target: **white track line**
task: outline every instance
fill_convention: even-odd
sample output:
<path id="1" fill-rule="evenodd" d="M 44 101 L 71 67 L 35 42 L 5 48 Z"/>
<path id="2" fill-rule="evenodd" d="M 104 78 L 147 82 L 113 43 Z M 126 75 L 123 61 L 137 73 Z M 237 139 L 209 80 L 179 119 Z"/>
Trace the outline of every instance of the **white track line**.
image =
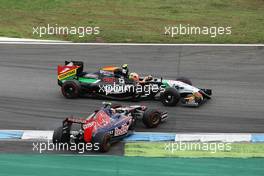
<path id="1" fill-rule="evenodd" d="M 264 45 L 264 44 L 194 44 L 167 44 L 149 43 L 79 43 L 63 42 L 26 42 L 20 41 L 22 42 L 16 41 L 11 41 L 13 42 L 5 41 L 0 41 L 0 44 L 12 45 L 16 44 L 14 45 L 68 45 L 72 46 L 77 45 L 82 46 L 217 46 L 240 47 L 258 47 L 256 46 L 263 47 Z"/>
<path id="2" fill-rule="evenodd" d="M 54 42 L 58 43 L 63 42 L 67 42 L 69 41 L 54 40 L 44 40 L 36 39 L 20 38 L 14 38 L 4 37 L 0 37 L 0 42 L 11 42 L 9 43 L 14 42 L 51 42 L 49 43 Z"/>
<path id="3" fill-rule="evenodd" d="M 192 141 L 209 142 L 215 141 L 214 142 L 218 141 L 227 142 L 250 142 L 252 138 L 253 135 L 264 135 L 264 133 L 161 133 L 155 132 L 157 133 L 145 132 L 135 132 L 134 135 L 143 135 L 143 134 L 147 136 L 149 135 L 153 136 L 161 134 L 161 135 L 165 135 L 167 134 L 171 136 L 171 135 L 175 135 L 175 142 L 184 141 L 188 142 Z M 50 140 L 52 139 L 53 131 L 45 130 L 0 130 L 0 135 L 2 131 L 3 132 L 6 132 L 11 131 L 9 132 L 16 131 L 23 132 L 21 139 L 22 140 Z M 12 138 L 9 139 L 12 140 Z"/>
<path id="4" fill-rule="evenodd" d="M 53 131 L 43 131 L 29 130 L 25 130 L 23 134 L 21 139 L 24 140 L 51 140 L 53 135 Z"/>

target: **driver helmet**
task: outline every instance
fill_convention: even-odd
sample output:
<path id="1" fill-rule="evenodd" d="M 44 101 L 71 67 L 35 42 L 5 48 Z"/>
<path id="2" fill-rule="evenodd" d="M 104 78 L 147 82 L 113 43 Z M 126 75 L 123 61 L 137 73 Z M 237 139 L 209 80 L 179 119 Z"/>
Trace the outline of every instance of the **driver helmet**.
<path id="1" fill-rule="evenodd" d="M 123 64 L 122 67 L 122 73 L 126 75 L 128 74 L 128 64 Z"/>
<path id="2" fill-rule="evenodd" d="M 66 66 L 73 66 L 74 65 L 73 62 L 69 62 Z"/>
<path id="3" fill-rule="evenodd" d="M 129 78 L 130 79 L 134 80 L 135 81 L 139 81 L 139 75 L 138 74 L 133 72 L 134 73 L 130 73 Z"/>
<path id="4" fill-rule="evenodd" d="M 123 69 L 127 69 L 128 68 L 128 64 L 123 64 L 122 67 Z"/>

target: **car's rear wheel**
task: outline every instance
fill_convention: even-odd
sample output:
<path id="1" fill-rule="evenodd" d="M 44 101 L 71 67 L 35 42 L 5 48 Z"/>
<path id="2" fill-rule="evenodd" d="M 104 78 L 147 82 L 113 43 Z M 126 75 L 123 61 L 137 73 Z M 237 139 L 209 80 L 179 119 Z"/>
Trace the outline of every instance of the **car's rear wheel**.
<path id="1" fill-rule="evenodd" d="M 161 122 L 161 113 L 159 111 L 151 109 L 148 109 L 144 112 L 143 117 L 143 122 L 146 127 L 150 128 L 154 128 L 158 126 Z"/>
<path id="2" fill-rule="evenodd" d="M 180 81 L 189 85 L 192 85 L 192 83 L 190 79 L 185 77 L 180 77 L 175 80 Z"/>
<path id="3" fill-rule="evenodd" d="M 71 99 L 78 98 L 80 93 L 80 87 L 79 82 L 75 81 L 68 81 L 64 82 L 61 88 L 62 93 L 64 96 L 65 97 Z"/>
<path id="4" fill-rule="evenodd" d="M 70 138 L 69 134 L 63 132 L 63 127 L 59 127 L 55 129 L 53 134 L 52 141 L 53 139 L 53 143 L 68 143 Z"/>
<path id="5" fill-rule="evenodd" d="M 161 93 L 160 98 L 161 98 L 161 102 L 166 106 L 176 106 L 177 104 L 180 100 L 180 95 L 175 88 L 170 87 L 170 88 L 165 89 L 165 91 Z"/>
<path id="6" fill-rule="evenodd" d="M 108 152 L 110 150 L 111 144 L 111 135 L 108 133 L 99 133 L 94 137 L 93 142 L 93 144 L 98 146 L 98 150 L 101 152 Z"/>

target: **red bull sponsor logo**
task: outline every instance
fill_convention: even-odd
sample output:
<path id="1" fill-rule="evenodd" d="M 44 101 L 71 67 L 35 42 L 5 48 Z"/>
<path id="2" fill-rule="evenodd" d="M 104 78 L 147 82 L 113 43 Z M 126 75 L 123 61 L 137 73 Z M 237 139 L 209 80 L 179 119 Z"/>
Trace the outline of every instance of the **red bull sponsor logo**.
<path id="1" fill-rule="evenodd" d="M 129 125 L 125 124 L 121 126 L 121 128 L 116 127 L 115 129 L 114 136 L 119 136 L 123 135 L 127 133 L 129 128 Z"/>

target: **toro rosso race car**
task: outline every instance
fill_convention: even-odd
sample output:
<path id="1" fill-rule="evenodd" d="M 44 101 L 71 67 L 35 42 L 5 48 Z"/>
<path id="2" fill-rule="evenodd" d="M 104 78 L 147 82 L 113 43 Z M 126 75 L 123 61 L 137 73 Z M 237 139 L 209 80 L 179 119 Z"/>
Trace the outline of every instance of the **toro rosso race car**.
<path id="1" fill-rule="evenodd" d="M 93 144 L 97 151 L 106 152 L 109 150 L 112 143 L 117 142 L 121 140 L 132 133 L 139 118 L 142 120 L 146 127 L 150 128 L 154 128 L 158 126 L 161 122 L 167 120 L 167 112 L 163 112 L 154 109 L 150 109 L 145 106 L 136 105 L 132 106 L 111 105 L 111 103 L 104 103 L 104 107 L 99 110 L 97 110 L 85 119 L 71 117 L 67 118 L 63 121 L 62 126 L 54 130 L 53 139 L 53 143 L 64 143 L 73 144 L 80 143 L 88 143 Z M 73 124 L 79 124 L 78 128 L 72 128 Z"/>
<path id="2" fill-rule="evenodd" d="M 212 89 L 204 89 L 195 87 L 189 79 L 182 77 L 175 80 L 169 80 L 161 78 L 153 78 L 152 76 L 140 77 L 135 73 L 128 73 L 127 65 L 124 67 L 106 66 L 93 73 L 83 72 L 83 62 L 77 61 L 65 61 L 65 65 L 58 65 L 58 84 L 61 88 L 62 94 L 67 98 L 77 98 L 82 96 L 89 97 L 106 98 L 116 100 L 132 100 L 137 101 L 146 99 L 157 100 L 161 101 L 166 106 L 176 106 L 179 102 L 183 105 L 192 106 L 199 106 L 207 100 L 211 98 L 212 93 Z"/>

